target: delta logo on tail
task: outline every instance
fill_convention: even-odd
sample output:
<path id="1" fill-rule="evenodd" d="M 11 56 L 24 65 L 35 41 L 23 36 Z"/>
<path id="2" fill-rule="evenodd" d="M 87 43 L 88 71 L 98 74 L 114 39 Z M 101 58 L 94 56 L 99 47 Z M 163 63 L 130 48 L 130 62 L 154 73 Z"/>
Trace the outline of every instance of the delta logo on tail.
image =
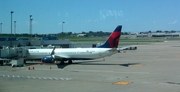
<path id="1" fill-rule="evenodd" d="M 117 48 L 119 43 L 119 41 L 121 34 L 122 25 L 117 26 L 116 28 L 111 34 L 105 43 L 100 46 L 96 47 L 99 48 Z"/>

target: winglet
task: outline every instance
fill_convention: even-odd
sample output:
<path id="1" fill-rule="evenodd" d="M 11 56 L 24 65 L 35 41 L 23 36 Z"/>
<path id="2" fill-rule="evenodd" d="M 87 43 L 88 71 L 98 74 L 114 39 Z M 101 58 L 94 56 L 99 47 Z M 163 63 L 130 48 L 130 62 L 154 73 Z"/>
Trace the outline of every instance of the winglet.
<path id="1" fill-rule="evenodd" d="M 55 55 L 55 52 L 56 46 L 53 46 L 53 49 L 50 55 L 52 58 L 55 58 L 54 53 Z"/>
<path id="2" fill-rule="evenodd" d="M 119 41 L 121 34 L 122 25 L 118 25 L 116 28 L 111 34 L 104 44 L 101 45 L 96 48 L 117 48 L 119 43 Z"/>

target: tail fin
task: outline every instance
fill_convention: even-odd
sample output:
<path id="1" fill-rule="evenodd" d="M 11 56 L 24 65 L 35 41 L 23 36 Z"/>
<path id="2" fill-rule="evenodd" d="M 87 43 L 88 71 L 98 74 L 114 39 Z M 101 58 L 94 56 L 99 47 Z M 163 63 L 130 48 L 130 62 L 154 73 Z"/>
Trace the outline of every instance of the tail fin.
<path id="1" fill-rule="evenodd" d="M 96 48 L 117 48 L 118 47 L 119 39 L 121 35 L 121 33 L 122 25 L 117 26 L 116 28 L 111 34 L 104 44 L 101 45 Z"/>

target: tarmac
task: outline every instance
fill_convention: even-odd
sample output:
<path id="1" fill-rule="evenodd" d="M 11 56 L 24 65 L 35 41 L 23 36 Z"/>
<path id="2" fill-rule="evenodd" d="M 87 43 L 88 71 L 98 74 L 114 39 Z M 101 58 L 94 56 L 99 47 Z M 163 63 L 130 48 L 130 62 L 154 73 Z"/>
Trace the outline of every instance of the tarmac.
<path id="1" fill-rule="evenodd" d="M 85 61 L 75 61 L 70 65 L 66 64 L 64 65 L 46 64 L 40 65 L 42 64 L 34 64 L 28 65 L 24 67 L 17 67 L 13 68 L 10 66 L 0 66 L 0 92 L 180 92 L 180 41 L 165 41 L 167 42 L 152 43 L 149 45 L 136 45 L 138 50 L 129 50 L 123 53 L 118 53 L 106 58 L 102 59 L 91 60 Z"/>

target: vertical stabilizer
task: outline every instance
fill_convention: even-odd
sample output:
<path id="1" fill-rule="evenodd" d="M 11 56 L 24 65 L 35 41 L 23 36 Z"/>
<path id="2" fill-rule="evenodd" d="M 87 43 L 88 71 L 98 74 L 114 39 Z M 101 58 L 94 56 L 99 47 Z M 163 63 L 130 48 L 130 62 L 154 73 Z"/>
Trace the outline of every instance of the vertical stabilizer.
<path id="1" fill-rule="evenodd" d="M 121 34 L 122 25 L 118 25 L 120 26 L 117 26 L 115 30 L 113 31 L 109 37 L 105 42 L 105 43 L 97 47 L 98 48 L 117 48 L 118 47 L 119 41 Z"/>

